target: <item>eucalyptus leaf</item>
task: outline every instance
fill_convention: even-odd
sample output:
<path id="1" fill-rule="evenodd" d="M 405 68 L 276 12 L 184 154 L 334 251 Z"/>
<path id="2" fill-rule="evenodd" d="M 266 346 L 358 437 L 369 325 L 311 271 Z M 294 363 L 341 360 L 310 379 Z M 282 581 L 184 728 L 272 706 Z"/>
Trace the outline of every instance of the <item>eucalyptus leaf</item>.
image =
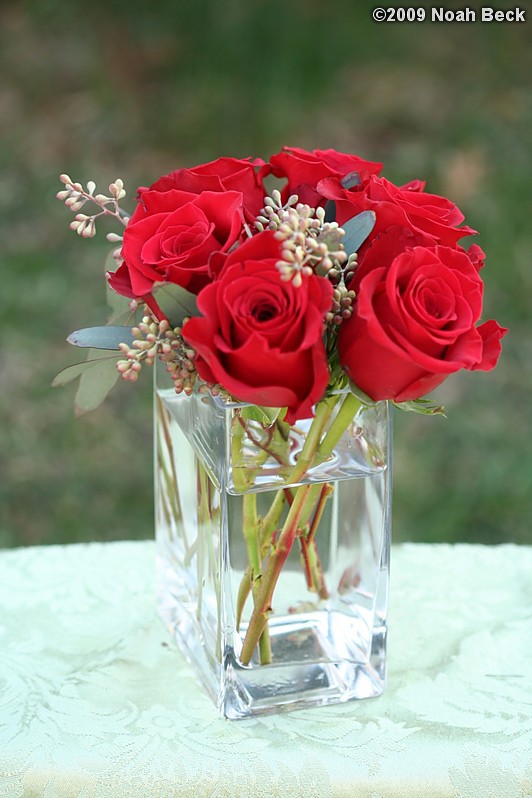
<path id="1" fill-rule="evenodd" d="M 119 246 L 120 245 L 115 244 L 107 253 L 104 264 L 105 274 L 115 272 L 118 266 L 117 261 L 114 257 L 114 253 Z"/>
<path id="2" fill-rule="evenodd" d="M 350 255 L 358 251 L 360 247 L 371 233 L 375 225 L 376 219 L 375 211 L 367 210 L 353 217 L 342 225 L 345 234 L 342 241 L 347 254 Z"/>
<path id="3" fill-rule="evenodd" d="M 414 400 L 402 402 L 392 402 L 393 405 L 399 409 L 406 412 L 414 412 L 426 415 L 442 415 L 446 417 L 444 406 L 438 405 L 427 399 L 420 398 Z"/>
<path id="4" fill-rule="evenodd" d="M 70 343 L 79 347 L 88 347 L 97 349 L 114 350 L 118 350 L 120 343 L 126 343 L 130 347 L 135 339 L 129 326 L 100 326 L 86 328 L 75 331 L 68 336 L 67 341 Z"/>
<path id="5" fill-rule="evenodd" d="M 154 286 L 153 295 L 158 305 L 173 327 L 181 326 L 183 319 L 187 316 L 191 317 L 200 315 L 197 306 L 197 296 L 179 285 L 171 283 L 162 283 Z"/>
<path id="6" fill-rule="evenodd" d="M 325 205 L 325 214 L 324 221 L 329 223 L 335 221 L 336 213 L 336 203 L 332 200 L 328 200 Z"/>
<path id="7" fill-rule="evenodd" d="M 280 412 L 280 408 L 266 407 L 251 405 L 244 408 L 242 414 L 245 419 L 249 420 L 253 420 L 267 426 L 271 426 L 275 422 L 278 417 Z"/>
<path id="8" fill-rule="evenodd" d="M 106 296 L 108 305 L 111 309 L 113 315 L 123 312 L 129 305 L 131 299 L 120 294 L 113 290 L 106 279 L 107 287 Z M 108 254 L 104 264 L 105 274 L 114 273 L 117 268 L 117 262 L 113 256 L 113 252 L 117 249 L 116 245 Z"/>
<path id="9" fill-rule="evenodd" d="M 82 373 L 75 399 L 75 410 L 77 417 L 97 408 L 103 401 L 116 383 L 120 376 L 116 366 L 117 357 L 95 359 L 99 351 L 90 349 L 87 357 L 93 362 L 90 370 L 86 370 Z"/>
<path id="10" fill-rule="evenodd" d="M 101 356 L 73 364 L 64 368 L 56 375 L 51 383 L 52 387 L 61 387 L 68 384 L 78 378 L 85 372 L 95 367 L 104 360 L 112 361 L 115 365 L 118 359 L 118 356 L 114 354 L 113 355 Z"/>
<path id="11" fill-rule="evenodd" d="M 113 290 L 107 281 L 106 292 L 107 304 L 111 310 L 107 325 L 122 325 L 133 326 L 135 322 L 135 312 L 131 310 L 130 306 L 131 298 L 122 295 Z M 117 267 L 117 262 L 113 256 L 117 246 L 115 245 L 108 255 L 105 261 L 105 273 L 111 273 L 115 271 Z"/>
<path id="12" fill-rule="evenodd" d="M 136 315 L 128 306 L 127 309 L 125 309 L 120 313 L 111 316 L 106 326 L 117 326 L 126 327 L 130 330 L 132 326 L 133 326 L 137 323 L 135 319 Z"/>
<path id="13" fill-rule="evenodd" d="M 359 172 L 354 171 L 344 176 L 344 177 L 341 181 L 342 188 L 348 189 L 352 188 L 361 184 L 362 182 Z"/>
<path id="14" fill-rule="evenodd" d="M 111 310 L 107 325 L 127 325 L 132 326 L 134 322 L 135 313 L 131 310 L 130 305 L 131 299 L 118 294 L 107 284 L 106 291 L 107 304 Z"/>

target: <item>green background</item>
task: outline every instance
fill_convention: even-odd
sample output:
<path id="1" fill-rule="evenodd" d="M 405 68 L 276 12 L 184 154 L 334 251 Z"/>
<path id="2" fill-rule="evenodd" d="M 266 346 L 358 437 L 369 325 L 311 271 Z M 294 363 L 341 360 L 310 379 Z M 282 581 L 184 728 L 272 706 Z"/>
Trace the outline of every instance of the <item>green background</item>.
<path id="1" fill-rule="evenodd" d="M 51 389 L 51 378 L 79 355 L 63 341 L 71 330 L 105 321 L 103 263 L 108 246 L 104 236 L 84 242 L 67 228 L 72 216 L 55 198 L 61 171 L 84 183 L 93 178 L 101 191 L 118 175 L 125 180 L 131 209 L 136 188 L 176 168 L 208 161 L 222 155 L 268 157 L 287 143 L 309 149 L 331 147 L 385 163 L 385 176 L 400 184 L 418 176 L 428 181 L 428 190 L 449 196 L 461 207 L 487 254 L 485 315 L 511 328 L 499 366 L 491 373 L 464 373 L 451 377 L 433 396 L 447 407 L 448 419 L 395 414 L 394 525 L 396 539 L 530 543 L 530 487 L 532 471 L 530 412 L 532 349 L 530 319 L 532 232 L 532 116 L 530 22 L 523 24 L 375 24 L 370 9 L 351 2 L 236 2 L 181 2 L 38 0 L 31 2 L 3 2 L 0 8 L 0 220 L 1 263 L 0 546 L 152 537 L 151 375 L 134 387 L 123 382 L 101 409 L 76 421 L 72 411 L 74 388 Z"/>

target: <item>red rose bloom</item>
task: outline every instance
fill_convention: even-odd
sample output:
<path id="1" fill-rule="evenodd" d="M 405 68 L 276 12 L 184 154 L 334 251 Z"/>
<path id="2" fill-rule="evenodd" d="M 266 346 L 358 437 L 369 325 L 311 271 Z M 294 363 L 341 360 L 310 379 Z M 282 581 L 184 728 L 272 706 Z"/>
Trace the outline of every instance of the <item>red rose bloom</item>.
<path id="1" fill-rule="evenodd" d="M 440 246 L 428 248 L 417 246 L 397 256 L 389 267 L 373 268 L 361 279 L 354 314 L 341 327 L 338 345 L 341 364 L 355 384 L 375 400 L 390 399 L 400 402 L 419 398 L 436 387 L 450 374 L 464 368 L 474 370 L 490 370 L 496 365 L 501 349 L 500 340 L 507 331 L 492 320 L 475 327 L 481 315 L 483 284 L 476 265 L 466 252 Z"/>
<path id="2" fill-rule="evenodd" d="M 242 194 L 235 191 L 220 193 L 206 191 L 199 195 L 176 189 L 165 190 L 143 189 L 140 194 L 140 201 L 125 230 L 121 252 L 124 262 L 115 273 L 108 276 L 111 287 L 118 293 L 131 297 L 144 297 L 152 292 L 154 283 L 163 282 L 176 283 L 194 293 L 199 292 L 210 280 L 208 269 L 209 258 L 214 252 L 227 251 L 240 237 L 243 219 Z"/>
<path id="3" fill-rule="evenodd" d="M 358 293 L 361 282 L 365 275 L 374 269 L 389 266 L 397 256 L 406 250 L 418 246 L 431 247 L 434 243 L 430 235 L 419 232 L 415 232 L 411 229 L 395 226 L 391 226 L 372 241 L 367 248 L 362 248 L 354 275 L 349 287 Z M 483 267 L 485 255 L 481 248 L 476 244 L 472 244 L 467 251 L 458 244 L 456 250 L 466 254 L 477 271 Z"/>
<path id="4" fill-rule="evenodd" d="M 416 181 L 399 188 L 384 178 L 370 176 L 369 180 L 363 185 L 349 189 L 342 187 L 341 182 L 335 178 L 323 179 L 318 185 L 318 191 L 336 203 L 336 221 L 341 225 L 362 211 L 373 210 L 376 214 L 376 224 L 361 251 L 361 256 L 372 241 L 393 226 L 409 230 L 415 235 L 429 236 L 433 243 L 453 247 L 461 237 L 477 232 L 467 226 L 459 227 L 465 217 L 452 202 L 442 196 L 426 193 L 422 189 L 424 184 Z"/>
<path id="5" fill-rule="evenodd" d="M 264 189 L 261 177 L 257 167 L 262 167 L 265 162 L 261 159 L 240 159 L 228 157 L 223 157 L 214 161 L 188 169 L 182 168 L 162 177 L 151 186 L 150 190 L 164 192 L 174 189 L 199 194 L 205 191 L 221 192 L 230 191 L 237 191 L 242 193 L 244 214 L 247 221 L 253 221 L 259 213 L 263 205 L 264 195 Z M 139 189 L 140 195 L 147 189 Z"/>
<path id="6" fill-rule="evenodd" d="M 279 243 L 268 230 L 246 241 L 228 256 L 217 280 L 204 288 L 198 296 L 198 306 L 204 317 L 195 317 L 186 322 L 183 328 L 183 336 L 197 352 L 196 365 L 200 377 L 207 382 L 218 383 L 238 400 L 263 406 L 288 407 L 287 419 L 289 423 L 312 415 L 312 407 L 322 396 L 327 386 L 329 374 L 326 354 L 322 338 L 324 318 L 331 305 L 332 287 L 328 280 L 314 275 L 304 278 L 300 288 L 281 279 L 276 263 L 280 257 Z"/>
<path id="7" fill-rule="evenodd" d="M 370 272 L 376 268 L 389 267 L 396 257 L 406 250 L 418 246 L 430 247 L 434 245 L 432 237 L 419 231 L 415 232 L 410 228 L 392 225 L 370 241 L 368 245 L 359 250 L 356 269 L 352 280 L 348 287 L 358 293 L 362 279 Z"/>
<path id="8" fill-rule="evenodd" d="M 283 192 L 284 201 L 292 194 L 297 194 L 300 202 L 316 207 L 325 203 L 324 198 L 316 188 L 319 182 L 325 178 L 333 177 L 339 180 L 352 173 L 357 173 L 362 181 L 366 180 L 372 175 L 379 174 L 383 164 L 367 161 L 355 155 L 341 153 L 332 149 L 308 151 L 298 148 L 285 147 L 280 153 L 271 157 L 266 170 L 272 172 L 276 177 L 288 179 L 288 183 Z"/>

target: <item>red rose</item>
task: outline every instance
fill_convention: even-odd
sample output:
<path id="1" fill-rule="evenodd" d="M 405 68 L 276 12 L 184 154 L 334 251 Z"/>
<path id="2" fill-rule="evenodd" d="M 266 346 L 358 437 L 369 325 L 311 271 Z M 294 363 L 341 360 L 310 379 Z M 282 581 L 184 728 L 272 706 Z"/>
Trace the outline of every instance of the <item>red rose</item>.
<path id="1" fill-rule="evenodd" d="M 318 191 L 336 203 L 336 220 L 341 225 L 362 211 L 373 210 L 376 214 L 376 224 L 361 251 L 361 256 L 372 241 L 393 226 L 409 230 L 416 235 L 429 236 L 433 244 L 440 244 L 454 247 L 459 239 L 477 232 L 467 226 L 459 227 L 465 218 L 456 206 L 446 198 L 422 191 L 423 184 L 416 180 L 400 188 L 384 178 L 371 176 L 366 183 L 349 189 L 343 188 L 338 178 L 327 178 L 318 183 Z"/>
<path id="2" fill-rule="evenodd" d="M 349 287 L 357 293 L 363 277 L 375 268 L 388 267 L 399 254 L 416 246 L 431 247 L 434 243 L 431 236 L 420 232 L 415 232 L 411 229 L 397 226 L 390 226 L 366 247 L 361 248 L 355 273 Z M 467 251 L 459 245 L 455 246 L 457 250 L 466 254 L 477 271 L 483 267 L 485 255 L 482 249 L 477 244 L 472 244 Z"/>
<path id="3" fill-rule="evenodd" d="M 271 171 L 276 177 L 288 179 L 288 184 L 283 191 L 283 197 L 285 201 L 292 194 L 297 194 L 300 202 L 316 207 L 325 203 L 324 197 L 316 189 L 318 183 L 325 178 L 333 177 L 339 180 L 352 173 L 357 173 L 363 182 L 371 175 L 379 174 L 383 164 L 367 161 L 355 155 L 341 153 L 332 149 L 308 151 L 298 148 L 285 147 L 280 153 L 271 157 L 266 170 Z"/>
<path id="4" fill-rule="evenodd" d="M 358 293 L 362 279 L 371 271 L 377 268 L 389 267 L 396 257 L 406 250 L 418 246 L 430 247 L 434 245 L 432 237 L 419 231 L 415 232 L 410 228 L 392 225 L 370 241 L 368 245 L 359 250 L 356 269 L 352 280 L 348 287 Z"/>
<path id="5" fill-rule="evenodd" d="M 216 281 L 205 287 L 198 296 L 198 306 L 204 317 L 195 317 L 186 322 L 183 328 L 183 336 L 197 352 L 196 365 L 200 377 L 208 382 L 217 383 L 239 400 L 263 406 L 288 407 L 287 421 L 292 424 L 296 419 L 312 416 L 312 406 L 323 396 L 329 377 L 326 354 L 322 338 L 324 318 L 331 305 L 332 287 L 328 280 L 314 275 L 304 278 L 300 288 L 281 279 L 276 263 L 280 257 L 279 243 L 271 232 L 267 231 L 249 239 L 229 255 Z"/>
<path id="6" fill-rule="evenodd" d="M 118 293 L 131 297 L 144 297 L 152 292 L 154 283 L 163 282 L 176 283 L 194 293 L 199 292 L 210 280 L 208 269 L 209 258 L 214 252 L 226 251 L 238 240 L 242 230 L 243 215 L 242 194 L 234 190 L 221 193 L 206 191 L 199 195 L 178 189 L 158 190 L 153 189 L 141 189 L 139 203 L 124 232 L 123 243 L 121 252 L 124 262 L 115 273 L 108 276 L 111 287 Z"/>
<path id="7" fill-rule="evenodd" d="M 361 279 L 354 314 L 341 327 L 338 346 L 341 364 L 355 384 L 375 400 L 390 399 L 400 402 L 419 398 L 436 387 L 450 374 L 464 368 L 474 370 L 490 370 L 496 365 L 501 349 L 500 340 L 507 331 L 492 320 L 475 327 L 481 315 L 483 286 L 477 267 L 466 252 L 440 246 L 428 248 L 416 246 L 397 256 L 389 267 L 374 268 Z"/>
<path id="8" fill-rule="evenodd" d="M 205 191 L 223 192 L 228 191 L 237 191 L 242 193 L 244 213 L 247 221 L 253 221 L 259 213 L 263 205 L 264 197 L 264 188 L 257 167 L 262 167 L 265 162 L 261 159 L 240 159 L 228 157 L 223 157 L 214 161 L 188 169 L 179 169 L 167 175 L 162 177 L 151 186 L 150 190 L 165 192 L 174 189 L 199 194 Z M 139 189 L 140 195 L 147 189 Z"/>

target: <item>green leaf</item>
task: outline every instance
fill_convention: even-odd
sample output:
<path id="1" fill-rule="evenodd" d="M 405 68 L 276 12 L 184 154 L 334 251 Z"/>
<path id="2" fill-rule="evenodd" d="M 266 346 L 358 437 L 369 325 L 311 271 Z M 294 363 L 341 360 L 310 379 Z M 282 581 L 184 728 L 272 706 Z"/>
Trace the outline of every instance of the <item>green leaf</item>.
<path id="1" fill-rule="evenodd" d="M 358 251 L 373 229 L 376 221 L 376 215 L 374 211 L 368 210 L 360 213 L 343 224 L 342 227 L 345 232 L 342 242 L 346 252 L 349 255 Z"/>
<path id="2" fill-rule="evenodd" d="M 83 347 L 89 347 L 86 360 L 66 367 L 52 380 L 52 387 L 64 386 L 80 377 L 80 381 L 75 399 L 75 411 L 78 416 L 97 408 L 106 397 L 118 380 L 120 375 L 115 366 L 121 355 L 109 351 L 118 349 L 118 344 L 123 342 L 131 345 L 134 339 L 131 332 L 131 325 L 135 316 L 129 305 L 130 300 L 118 294 L 107 285 L 107 302 L 111 310 L 110 321 L 106 326 L 94 327 L 76 331 L 67 339 L 72 344 Z M 117 265 L 110 252 L 105 263 L 105 271 L 114 271 Z M 109 354 L 102 354 L 103 349 Z M 123 322 L 119 326 L 118 321 Z"/>
<path id="3" fill-rule="evenodd" d="M 59 372 L 54 378 L 51 384 L 54 387 L 61 387 L 68 384 L 79 377 L 85 372 L 93 368 L 99 364 L 104 360 L 112 361 L 115 365 L 118 359 L 117 355 L 113 354 L 114 355 L 101 356 L 83 361 L 66 367 Z"/>
<path id="4" fill-rule="evenodd" d="M 116 326 L 127 327 L 127 329 L 131 330 L 131 327 L 137 323 L 135 320 L 136 314 L 128 307 L 127 309 L 117 315 L 111 317 L 108 322 L 106 326 Z"/>
<path id="5" fill-rule="evenodd" d="M 332 200 L 328 200 L 325 205 L 325 214 L 324 221 L 329 223 L 335 221 L 336 211 L 336 203 Z"/>
<path id="6" fill-rule="evenodd" d="M 245 406 L 242 414 L 245 419 L 256 421 L 266 426 L 271 426 L 276 420 L 281 412 L 281 408 L 254 406 L 256 405 Z"/>
<path id="7" fill-rule="evenodd" d="M 86 370 L 82 373 L 75 399 L 75 410 L 77 417 L 97 408 L 107 396 L 118 380 L 120 375 L 116 367 L 117 357 L 96 359 L 90 370 Z M 97 358 L 98 350 L 90 349 L 88 355 L 88 359 Z"/>
<path id="8" fill-rule="evenodd" d="M 133 326 L 135 317 L 135 313 L 129 306 L 131 299 L 120 294 L 113 290 L 107 281 L 106 292 L 107 304 L 111 311 L 107 325 L 124 325 Z M 117 267 L 117 262 L 113 256 L 113 252 L 118 248 L 116 244 L 106 257 L 105 264 L 105 273 L 113 273 Z"/>
<path id="9" fill-rule="evenodd" d="M 443 406 L 435 404 L 430 400 L 421 398 L 415 400 L 402 402 L 392 402 L 393 405 L 399 409 L 406 412 L 414 412 L 426 415 L 442 415 L 446 418 L 445 409 Z"/>
<path id="10" fill-rule="evenodd" d="M 377 403 L 350 380 L 349 379 L 349 387 L 352 394 L 364 405 L 369 407 L 373 406 Z"/>
<path id="11" fill-rule="evenodd" d="M 359 172 L 354 171 L 344 176 L 345 177 L 341 180 L 341 184 L 343 188 L 348 189 L 352 188 L 361 184 L 362 182 Z"/>
<path id="12" fill-rule="evenodd" d="M 58 374 L 52 382 L 52 387 L 61 387 L 80 377 L 80 381 L 75 399 L 75 411 L 78 416 L 97 408 L 106 397 L 117 381 L 120 375 L 116 368 L 118 357 L 114 354 L 101 357 L 98 350 L 90 349 L 86 360 L 67 367 Z"/>
<path id="13" fill-rule="evenodd" d="M 193 294 L 177 284 L 169 283 L 162 283 L 154 285 L 153 295 L 159 306 L 173 327 L 181 326 L 183 319 L 187 316 L 200 316 L 197 306 L 197 297 Z"/>
<path id="14" fill-rule="evenodd" d="M 79 347 L 89 347 L 97 349 L 113 350 L 118 349 L 120 343 L 127 343 L 129 347 L 135 339 L 131 331 L 131 327 L 121 326 L 99 326 L 86 328 L 75 331 L 68 336 L 67 341 L 70 343 Z"/>
<path id="15" fill-rule="evenodd" d="M 133 326 L 135 314 L 129 306 L 131 299 L 117 294 L 108 284 L 106 290 L 107 304 L 111 311 L 107 325 L 126 325 Z"/>

